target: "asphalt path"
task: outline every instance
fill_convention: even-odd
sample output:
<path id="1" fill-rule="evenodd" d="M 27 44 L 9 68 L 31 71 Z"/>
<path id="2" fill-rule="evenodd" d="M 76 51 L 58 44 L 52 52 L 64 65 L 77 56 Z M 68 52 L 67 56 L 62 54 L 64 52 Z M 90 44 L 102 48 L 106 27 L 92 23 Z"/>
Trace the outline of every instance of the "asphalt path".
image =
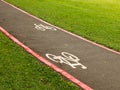
<path id="1" fill-rule="evenodd" d="M 120 56 L 119 52 L 117 53 L 114 52 L 101 47 L 83 39 L 81 37 L 73 35 L 67 32 L 67 33 L 63 30 L 47 23 L 41 20 L 36 19 L 5 3 L 1 1 L 0 2 L 0 26 L 2 27 L 15 37 L 20 41 L 45 58 L 60 68 L 64 70 L 79 80 L 96 90 L 119 90 L 120 88 L 120 69 L 119 71 L 120 65 Z"/>

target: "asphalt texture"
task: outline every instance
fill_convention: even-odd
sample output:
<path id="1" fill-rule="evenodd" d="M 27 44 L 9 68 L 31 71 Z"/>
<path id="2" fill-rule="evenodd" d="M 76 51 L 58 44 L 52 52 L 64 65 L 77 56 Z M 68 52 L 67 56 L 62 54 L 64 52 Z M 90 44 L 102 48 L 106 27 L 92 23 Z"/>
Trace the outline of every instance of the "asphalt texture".
<path id="1" fill-rule="evenodd" d="M 8 5 L 1 1 L 0 2 L 0 26 L 2 27 L 15 37 L 20 41 L 42 56 L 59 67 L 72 75 L 89 86 L 96 90 L 119 90 L 120 88 L 120 55 L 97 46 L 93 44 L 83 40 L 65 32 L 64 32 L 58 28 L 52 26 L 47 24 L 44 22 L 31 17 L 24 13 Z M 46 54 L 53 54 L 55 55 L 54 59 L 58 60 L 59 59 L 66 60 L 67 57 L 74 59 L 74 56 L 73 58 L 69 56 L 65 56 L 60 53 L 65 52 L 72 54 L 76 56 L 80 59 L 79 63 L 83 64 L 88 69 L 83 69 L 81 65 L 76 65 L 75 67 L 77 68 L 74 68 L 69 65 L 62 62 L 63 61 L 56 63 L 58 62 L 53 61 L 46 57 Z M 74 61 L 70 61 L 71 64 L 75 63 Z"/>

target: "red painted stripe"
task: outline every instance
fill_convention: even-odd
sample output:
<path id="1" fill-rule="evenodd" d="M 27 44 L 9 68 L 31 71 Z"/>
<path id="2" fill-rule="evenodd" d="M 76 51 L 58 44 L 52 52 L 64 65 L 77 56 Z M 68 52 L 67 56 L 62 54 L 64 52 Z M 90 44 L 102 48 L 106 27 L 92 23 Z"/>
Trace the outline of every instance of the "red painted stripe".
<path id="1" fill-rule="evenodd" d="M 74 77 L 65 71 L 61 69 L 55 65 L 50 62 L 46 59 L 41 56 L 37 53 L 35 52 L 31 49 L 22 43 L 9 33 L 4 29 L 1 27 L 0 28 L 1 33 L 2 32 L 13 41 L 23 48 L 29 53 L 35 57 L 40 61 L 44 63 L 50 67 L 54 70 L 58 72 L 63 75 L 63 76 L 67 78 L 71 81 L 85 90 L 93 90 L 93 89 L 85 84 Z"/>

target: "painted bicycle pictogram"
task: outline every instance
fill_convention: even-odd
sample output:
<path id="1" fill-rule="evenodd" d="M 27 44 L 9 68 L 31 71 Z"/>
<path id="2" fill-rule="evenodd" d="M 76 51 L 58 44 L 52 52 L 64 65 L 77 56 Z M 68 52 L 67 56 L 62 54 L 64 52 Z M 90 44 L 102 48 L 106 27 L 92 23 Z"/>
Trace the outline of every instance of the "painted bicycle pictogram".
<path id="1" fill-rule="evenodd" d="M 87 69 L 87 67 L 80 63 L 79 64 L 80 59 L 76 56 L 72 54 L 66 52 L 62 52 L 61 55 L 62 56 L 57 56 L 52 54 L 48 54 L 47 52 L 46 57 L 53 61 L 57 63 L 61 63 L 62 64 L 63 63 L 68 65 L 72 67 L 72 68 L 76 68 L 76 66 L 81 66 L 82 69 Z"/>
<path id="2" fill-rule="evenodd" d="M 52 31 L 56 31 L 57 29 L 51 26 L 49 26 L 41 24 L 34 24 L 35 28 L 36 29 L 42 31 L 51 30 Z"/>

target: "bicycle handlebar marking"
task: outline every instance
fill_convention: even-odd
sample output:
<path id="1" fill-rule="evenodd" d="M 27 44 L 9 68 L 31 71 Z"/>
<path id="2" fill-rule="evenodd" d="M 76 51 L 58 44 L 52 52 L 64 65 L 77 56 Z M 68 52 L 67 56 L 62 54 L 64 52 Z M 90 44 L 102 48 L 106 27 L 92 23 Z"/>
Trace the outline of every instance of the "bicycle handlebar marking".
<path id="1" fill-rule="evenodd" d="M 49 26 L 41 24 L 34 24 L 35 28 L 36 29 L 42 31 L 51 30 L 52 31 L 56 31 L 57 29 L 51 26 Z"/>
<path id="2" fill-rule="evenodd" d="M 72 54 L 66 52 L 62 52 L 61 55 L 62 56 L 57 56 L 52 54 L 48 54 L 47 52 L 46 56 L 47 58 L 57 63 L 61 63 L 62 64 L 63 63 L 68 65 L 72 67 L 72 68 L 76 68 L 76 66 L 81 66 L 82 69 L 87 69 L 87 67 L 80 63 L 79 64 L 80 59 L 76 56 Z"/>

